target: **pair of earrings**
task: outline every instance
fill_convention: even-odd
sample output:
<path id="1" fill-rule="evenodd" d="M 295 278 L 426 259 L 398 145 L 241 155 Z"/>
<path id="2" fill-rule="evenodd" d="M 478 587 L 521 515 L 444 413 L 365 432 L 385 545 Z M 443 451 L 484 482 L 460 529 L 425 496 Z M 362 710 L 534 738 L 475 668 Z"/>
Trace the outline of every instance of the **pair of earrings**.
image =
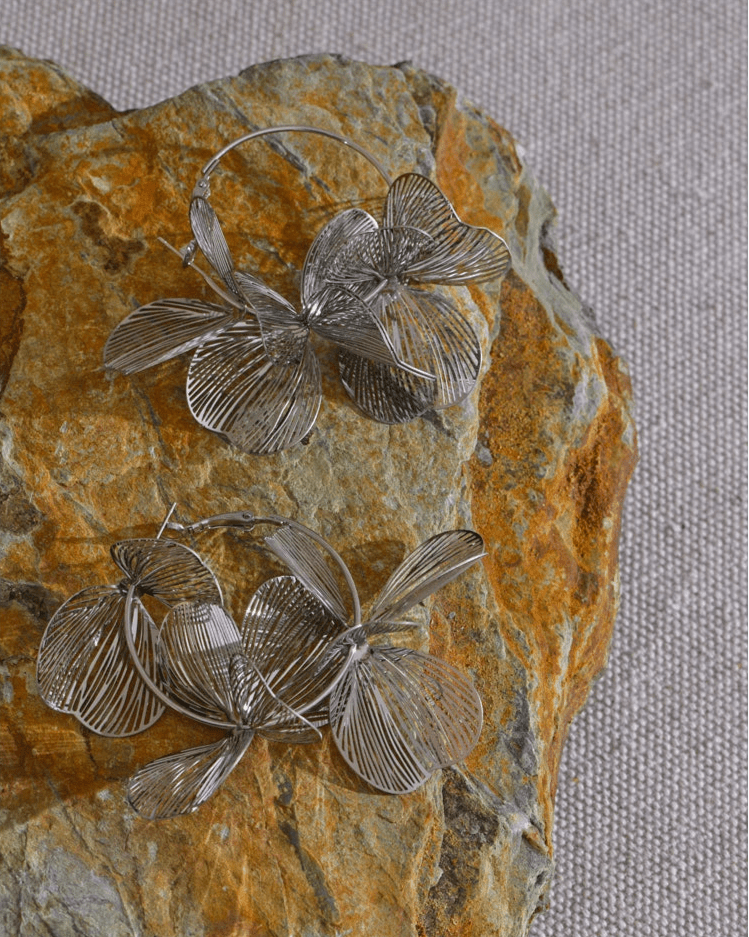
<path id="1" fill-rule="evenodd" d="M 41 642 L 36 673 L 41 696 L 51 708 L 73 715 L 98 735 L 126 737 L 149 729 L 167 708 L 226 732 L 221 741 L 158 759 L 137 772 L 128 785 L 128 801 L 142 816 L 160 819 L 190 812 L 211 797 L 243 755 L 255 734 L 288 742 L 313 742 L 327 724 L 343 758 L 359 777 L 383 793 L 408 793 L 425 783 L 437 770 L 463 760 L 477 742 L 482 726 L 482 704 L 468 676 L 433 655 L 380 642 L 382 636 L 416 627 L 407 612 L 484 555 L 481 537 L 470 530 L 452 530 L 428 539 L 398 566 L 364 619 L 352 575 L 332 546 L 311 530 L 290 519 L 241 512 L 212 516 L 185 527 L 167 518 L 155 538 L 117 542 L 110 552 L 125 577 L 116 584 L 86 588 L 65 602 L 50 620 Z M 320 369 L 308 338 L 312 332 L 335 343 L 343 386 L 364 413 L 381 422 L 400 423 L 463 400 L 475 386 L 481 362 L 480 342 L 449 296 L 449 288 L 502 275 L 511 262 L 505 241 L 491 231 L 464 224 L 440 190 L 424 176 L 409 172 L 393 180 L 370 152 L 336 133 L 306 126 L 283 126 L 254 131 L 228 144 L 204 168 L 188 208 L 193 240 L 177 255 L 209 284 L 220 303 L 186 298 L 157 300 L 137 309 L 112 331 L 104 351 L 105 365 L 129 375 L 191 351 L 186 401 L 198 422 L 248 453 L 273 453 L 302 441 L 313 427 L 321 401 Z M 309 249 L 303 268 L 300 311 L 250 273 L 237 270 L 210 197 L 210 177 L 226 154 L 251 139 L 287 131 L 322 134 L 356 150 L 373 164 L 389 186 L 381 224 L 360 208 L 340 212 L 320 231 Z M 290 571 L 264 582 L 250 600 L 239 628 L 225 609 L 218 579 L 196 552 L 163 532 L 195 533 L 216 528 L 251 530 L 262 524 L 276 528 L 263 543 Z M 211 269 L 208 273 L 195 263 L 199 251 Z"/>
<path id="2" fill-rule="evenodd" d="M 193 240 L 178 255 L 210 285 L 221 303 L 186 298 L 162 299 L 137 308 L 111 332 L 104 351 L 104 366 L 129 375 L 192 351 L 186 386 L 188 406 L 197 421 L 245 452 L 267 455 L 305 440 L 315 422 L 322 398 L 319 364 L 308 339 L 311 331 L 337 345 L 340 376 L 345 389 L 364 413 L 383 423 L 405 423 L 433 409 L 446 408 L 466 398 L 475 386 L 481 363 L 481 347 L 475 334 L 444 288 L 501 277 L 510 265 L 510 253 L 503 239 L 487 229 L 464 224 L 439 188 L 421 174 L 407 173 L 393 180 L 375 157 L 358 144 L 335 133 L 304 125 L 261 129 L 234 140 L 209 161 L 193 190 L 189 211 Z M 321 230 L 310 247 L 303 267 L 300 311 L 252 274 L 237 270 L 211 199 L 210 180 L 224 156 L 241 144 L 266 135 L 290 131 L 320 134 L 350 146 L 373 164 L 389 187 L 381 223 L 360 208 L 341 211 Z M 210 275 L 195 263 L 198 249 L 211 269 Z"/>
<path id="3" fill-rule="evenodd" d="M 255 734 L 290 743 L 313 742 L 328 723 L 337 747 L 352 771 L 375 788 L 386 793 L 409 793 L 425 783 L 436 771 L 464 759 L 478 740 L 482 723 L 482 702 L 468 677 L 442 659 L 416 650 L 376 642 L 380 636 L 417 627 L 407 612 L 484 555 L 481 537 L 469 530 L 450 530 L 425 541 L 397 567 L 364 618 L 353 578 L 339 554 L 318 534 L 291 519 L 240 512 L 210 517 L 186 526 L 166 520 L 155 538 L 116 542 L 110 553 L 125 577 L 114 585 L 88 587 L 67 600 L 49 621 L 40 646 L 36 677 L 42 698 L 51 708 L 74 715 L 93 732 L 110 737 L 129 737 L 151 727 L 167 708 L 226 732 L 220 741 L 163 757 L 141 768 L 128 783 L 128 801 L 146 818 L 166 818 L 194 811 L 218 789 L 248 748 Z M 165 529 L 190 534 L 223 527 L 252 531 L 260 525 L 275 528 L 262 542 L 291 572 L 265 581 L 253 594 L 239 628 L 224 608 L 221 588 L 212 571 L 195 551 L 174 539 L 161 539 Z"/>

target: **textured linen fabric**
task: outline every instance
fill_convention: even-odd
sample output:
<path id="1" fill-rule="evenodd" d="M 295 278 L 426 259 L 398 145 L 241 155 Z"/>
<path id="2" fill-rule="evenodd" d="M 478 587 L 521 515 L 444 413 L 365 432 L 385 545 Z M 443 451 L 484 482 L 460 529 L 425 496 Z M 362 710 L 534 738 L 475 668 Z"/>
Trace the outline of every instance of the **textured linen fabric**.
<path id="1" fill-rule="evenodd" d="M 731 0 L 665 2 L 597 0 L 403 0 L 399 3 L 340 0 L 268 0 L 219 2 L 3 0 L 0 41 L 36 57 L 51 58 L 120 109 L 141 107 L 261 61 L 312 52 L 336 52 L 380 65 L 407 59 L 451 82 L 518 137 L 558 208 L 560 257 L 568 279 L 595 311 L 602 332 L 631 365 L 642 456 L 628 499 L 621 549 L 622 604 L 608 667 L 570 731 L 559 780 L 555 829 L 557 871 L 549 912 L 536 919 L 531 937 L 643 935 L 734 937 L 746 928 L 745 647 L 745 228 L 745 4 Z"/>

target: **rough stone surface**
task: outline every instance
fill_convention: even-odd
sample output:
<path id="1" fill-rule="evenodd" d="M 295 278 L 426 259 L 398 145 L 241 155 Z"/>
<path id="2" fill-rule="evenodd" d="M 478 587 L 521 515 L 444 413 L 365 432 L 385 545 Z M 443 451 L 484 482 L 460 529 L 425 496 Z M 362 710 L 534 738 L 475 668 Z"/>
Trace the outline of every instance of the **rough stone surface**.
<path id="1" fill-rule="evenodd" d="M 444 83 L 411 67 L 373 67 L 326 55 L 265 64 L 140 112 L 120 114 L 55 67 L 6 49 L 0 55 L 0 434 L 0 820 L 0 933 L 25 935 L 331 937 L 344 934 L 407 937 L 522 935 L 546 900 L 552 869 L 551 832 L 557 767 L 568 726 L 605 661 L 617 603 L 617 542 L 623 494 L 636 457 L 627 375 L 586 310 L 566 286 L 549 237 L 554 208 L 526 168 L 509 135 Z M 432 599 L 418 643 L 470 671 L 484 700 L 486 719 L 480 743 L 465 766 L 441 773 L 415 795 L 376 795 L 350 773 L 330 742 L 291 748 L 258 740 L 215 798 L 191 816 L 159 823 L 141 821 L 123 802 L 123 779 L 154 757 L 214 738 L 210 730 L 168 714 L 150 731 L 125 741 L 100 738 L 42 704 L 35 685 L 34 658 L 46 622 L 60 601 L 86 585 L 116 580 L 107 550 L 115 539 L 151 535 L 172 500 L 187 518 L 239 508 L 290 515 L 318 530 L 342 552 L 367 598 L 373 597 L 397 561 L 425 537 L 452 526 L 472 526 L 487 540 L 487 560 Z M 187 201 L 202 164 L 225 143 L 255 126 L 308 123 L 350 135 L 371 150 L 393 174 L 418 169 L 435 179 L 466 221 L 492 228 L 507 239 L 515 265 L 504 281 L 454 291 L 482 341 L 486 360 L 479 390 L 463 405 L 402 427 L 379 426 L 356 413 L 336 378 L 332 350 L 321 345 L 325 401 L 309 444 L 265 459 L 241 454 L 195 425 L 185 405 L 183 360 L 128 378 L 103 372 L 100 354 L 109 331 L 134 307 L 164 296 L 207 296 L 206 287 L 157 243 L 159 235 L 180 246 L 188 241 Z M 256 273 L 293 301 L 306 249 L 323 224 L 344 207 L 358 204 L 378 214 L 385 187 L 370 165 L 355 154 L 319 138 L 287 136 L 251 144 L 226 160 L 212 196 L 240 267 Z M 231 544 L 248 572 L 228 578 L 232 602 L 239 609 L 265 560 L 246 545 Z M 220 560 L 219 538 L 204 544 Z"/>

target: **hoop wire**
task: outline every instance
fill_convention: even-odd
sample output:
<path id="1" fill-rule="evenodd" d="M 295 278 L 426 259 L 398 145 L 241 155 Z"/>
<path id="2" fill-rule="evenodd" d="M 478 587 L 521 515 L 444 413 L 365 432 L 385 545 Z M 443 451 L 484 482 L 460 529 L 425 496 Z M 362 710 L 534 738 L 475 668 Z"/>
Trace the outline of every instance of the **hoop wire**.
<path id="1" fill-rule="evenodd" d="M 306 125 L 280 125 L 269 128 L 263 128 L 244 135 L 231 142 L 211 158 L 204 168 L 193 192 L 193 199 L 198 194 L 207 190 L 210 176 L 218 166 L 221 159 L 232 150 L 241 145 L 254 139 L 271 134 L 286 132 L 296 132 L 316 134 L 330 138 L 356 151 L 370 162 L 377 170 L 389 187 L 393 184 L 393 179 L 376 157 L 358 143 L 335 132 Z"/>

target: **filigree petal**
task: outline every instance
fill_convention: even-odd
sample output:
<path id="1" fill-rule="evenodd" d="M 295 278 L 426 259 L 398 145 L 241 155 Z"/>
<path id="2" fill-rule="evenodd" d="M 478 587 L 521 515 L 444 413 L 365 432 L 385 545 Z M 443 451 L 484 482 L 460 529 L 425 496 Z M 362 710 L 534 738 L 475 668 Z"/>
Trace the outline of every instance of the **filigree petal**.
<path id="1" fill-rule="evenodd" d="M 511 260 L 508 248 L 503 239 L 488 229 L 468 225 L 461 221 L 450 203 L 437 186 L 424 176 L 414 173 L 399 176 L 391 187 L 387 196 L 383 224 L 385 228 L 407 226 L 414 226 L 434 238 L 434 247 L 407 267 L 406 276 L 419 282 L 455 285 L 473 281 L 483 281 L 501 276 L 509 267 Z"/>
<path id="2" fill-rule="evenodd" d="M 319 546 L 314 540 L 297 527 L 289 525 L 280 528 L 272 535 L 264 538 L 267 547 L 288 566 L 294 575 L 309 592 L 319 601 L 330 616 L 342 624 L 349 618 L 345 602 L 332 571 L 323 557 Z"/>
<path id="3" fill-rule="evenodd" d="M 483 541 L 480 535 L 470 530 L 459 529 L 443 532 L 428 539 L 413 551 L 397 568 L 386 584 L 371 610 L 365 630 L 372 634 L 375 623 L 394 620 L 441 587 L 459 576 L 485 554 Z"/>
<path id="4" fill-rule="evenodd" d="M 275 364 L 266 352 L 260 328 L 255 320 L 242 320 L 216 338 L 204 344 L 193 356 L 187 378 L 187 398 L 192 413 L 201 425 L 226 437 L 229 442 L 246 452 L 265 454 L 275 452 L 300 442 L 314 425 L 321 399 L 321 385 L 319 367 L 311 349 L 307 344 L 300 363 L 288 366 Z"/>
<path id="5" fill-rule="evenodd" d="M 256 666 L 245 655 L 237 655 L 232 660 L 232 676 L 235 696 L 243 713 L 243 725 L 249 726 L 266 738 L 291 743 L 307 743 L 321 740 L 320 727 L 327 724 L 327 711 L 322 712 L 324 703 L 317 704 L 311 718 L 295 710 L 276 694 L 272 692 Z"/>
<path id="6" fill-rule="evenodd" d="M 288 365 L 298 363 L 302 358 L 308 341 L 309 329 L 299 314 L 285 299 L 263 284 L 244 273 L 236 273 L 236 279 L 242 291 L 259 323 L 265 348 L 272 361 L 277 364 Z"/>
<path id="7" fill-rule="evenodd" d="M 104 366 L 127 374 L 131 374 L 159 364 L 195 348 L 208 338 L 218 334 L 231 325 L 235 317 L 233 311 L 229 307 L 192 299 L 175 298 L 156 301 L 138 308 L 117 325 L 108 338 L 104 350 Z"/>
<path id="8" fill-rule="evenodd" d="M 245 730 L 236 730 L 215 743 L 194 748 L 158 759 L 141 768 L 129 781 L 127 798 L 132 807 L 143 817 L 149 819 L 164 819 L 192 812 L 211 797 L 223 783 L 245 753 L 253 737 L 253 732 Z"/>
<path id="9" fill-rule="evenodd" d="M 376 220 L 365 211 L 358 209 L 350 209 L 335 216 L 318 234 L 308 252 L 305 260 L 302 277 L 302 299 L 304 308 L 308 309 L 316 297 L 332 284 L 331 275 L 337 265 L 339 256 L 351 241 L 366 232 L 376 230 L 378 226 Z"/>
<path id="10" fill-rule="evenodd" d="M 218 274 L 231 293 L 241 300 L 241 294 L 234 277 L 234 266 L 230 251 L 220 223 L 214 209 L 206 199 L 200 197 L 192 198 L 189 211 L 190 222 L 194 237 L 203 254 L 211 266 Z"/>
<path id="11" fill-rule="evenodd" d="M 435 379 L 434 401 L 432 405 L 438 410 L 459 402 L 469 395 L 475 386 L 481 366 L 481 346 L 471 326 L 447 298 L 435 292 L 404 287 L 395 292 L 378 298 L 374 311 L 389 337 L 398 359 L 419 371 L 433 375 Z"/>
<path id="12" fill-rule="evenodd" d="M 242 296 L 250 307 L 254 307 L 255 303 L 272 298 L 283 304 L 288 314 L 290 323 L 294 318 L 299 319 L 299 313 L 277 293 L 261 280 L 255 276 L 239 270 L 234 270 L 234 277 L 240 289 Z"/>
<path id="13" fill-rule="evenodd" d="M 333 643 L 345 627 L 319 600 L 294 577 L 283 576 L 271 579 L 262 584 L 250 600 L 241 628 L 243 646 L 246 656 L 255 664 L 267 683 L 267 687 L 288 706 L 317 725 L 327 723 L 327 707 L 314 706 L 336 675 L 325 665 Z M 266 733 L 273 725 L 288 722 L 288 713 L 267 695 L 259 699 L 255 711 L 256 725 Z"/>
<path id="14" fill-rule="evenodd" d="M 351 291 L 341 288 L 331 288 L 315 299 L 310 317 L 310 326 L 317 333 L 347 350 L 367 359 L 389 366 L 393 365 L 417 377 L 434 380 L 433 375 L 400 358 L 386 326 L 368 305 Z"/>
<path id="15" fill-rule="evenodd" d="M 416 418 L 435 406 L 436 394 L 436 380 L 419 377 L 399 367 L 382 364 L 341 349 L 338 356 L 340 376 L 345 389 L 364 413 L 382 423 L 395 424 L 407 422 Z"/>
<path id="16" fill-rule="evenodd" d="M 239 722 L 231 678 L 232 658 L 243 653 L 239 631 L 230 617 L 220 605 L 199 602 L 177 604 L 167 615 L 159 632 L 158 655 L 164 669 L 166 686 L 170 695 L 198 714 L 209 718 Z"/>
<path id="17" fill-rule="evenodd" d="M 74 715 L 96 734 L 117 737 L 133 735 L 153 725 L 165 708 L 143 683 L 134 666 L 125 639 L 125 596 L 119 588 L 112 586 L 86 588 L 73 596 L 58 609 L 48 624 L 41 642 L 37 662 L 37 681 L 42 698 L 53 709 Z M 155 637 L 154 625 L 144 608 L 140 604 L 133 637 L 138 655 L 153 682 L 159 683 L 154 651 Z"/>
<path id="18" fill-rule="evenodd" d="M 401 226 L 368 231 L 355 238 L 340 252 L 330 270 L 329 278 L 331 282 L 345 286 L 360 284 L 384 285 L 392 278 L 400 278 L 416 263 L 431 252 L 437 246 L 431 236 L 415 227 Z M 358 288 L 358 292 L 366 302 L 369 298 Z"/>
<path id="19" fill-rule="evenodd" d="M 445 230 L 458 217 L 451 204 L 438 187 L 426 177 L 417 173 L 405 173 L 395 179 L 388 192 L 385 203 L 382 225 L 387 228 L 414 227 L 423 231 L 435 239 L 439 239 Z"/>
<path id="20" fill-rule="evenodd" d="M 221 603 L 221 590 L 213 574 L 194 550 L 176 541 L 151 538 L 145 538 L 117 542 L 112 546 L 110 552 L 115 562 L 128 578 L 129 582 L 136 584 L 141 592 L 155 597 L 171 606 L 181 602 L 199 601 Z"/>
<path id="21" fill-rule="evenodd" d="M 370 653 L 353 664 L 331 695 L 330 722 L 334 738 L 344 759 L 357 774 L 375 788 L 390 793 L 406 793 L 417 789 L 438 769 L 462 760 L 478 741 L 482 722 L 481 702 L 470 680 L 452 666 L 430 655 L 409 649 L 386 647 L 371 649 Z"/>

